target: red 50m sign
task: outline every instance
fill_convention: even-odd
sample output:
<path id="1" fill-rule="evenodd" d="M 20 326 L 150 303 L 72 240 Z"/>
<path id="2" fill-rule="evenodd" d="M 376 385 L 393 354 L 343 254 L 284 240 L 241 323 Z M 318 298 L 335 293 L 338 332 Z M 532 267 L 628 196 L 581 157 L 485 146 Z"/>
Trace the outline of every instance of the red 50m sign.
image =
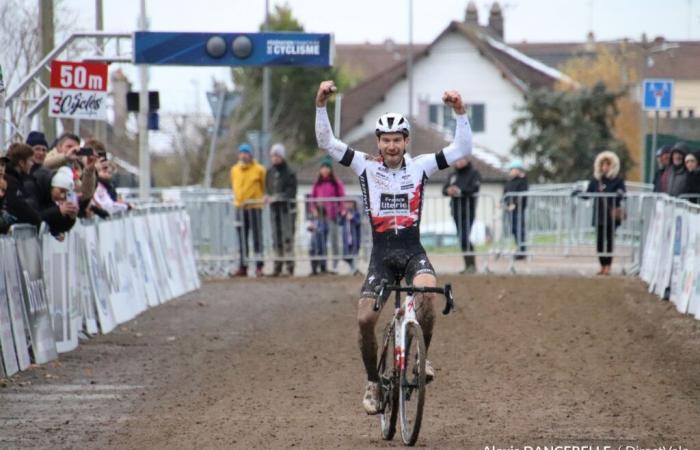
<path id="1" fill-rule="evenodd" d="M 59 117 L 79 119 L 106 120 L 106 110 L 108 71 L 107 64 L 93 63 L 81 63 L 61 61 L 51 61 L 51 73 L 49 115 L 53 117 Z"/>

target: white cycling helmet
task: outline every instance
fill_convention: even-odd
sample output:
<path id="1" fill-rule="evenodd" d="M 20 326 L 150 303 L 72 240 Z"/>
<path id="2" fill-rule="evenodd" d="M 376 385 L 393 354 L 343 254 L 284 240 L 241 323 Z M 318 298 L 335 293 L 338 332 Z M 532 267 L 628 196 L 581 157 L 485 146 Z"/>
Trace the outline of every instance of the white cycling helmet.
<path id="1" fill-rule="evenodd" d="M 410 132 L 410 126 L 408 120 L 398 113 L 386 113 L 380 116 L 376 124 L 375 133 L 378 136 L 387 133 L 400 133 L 407 137 Z"/>

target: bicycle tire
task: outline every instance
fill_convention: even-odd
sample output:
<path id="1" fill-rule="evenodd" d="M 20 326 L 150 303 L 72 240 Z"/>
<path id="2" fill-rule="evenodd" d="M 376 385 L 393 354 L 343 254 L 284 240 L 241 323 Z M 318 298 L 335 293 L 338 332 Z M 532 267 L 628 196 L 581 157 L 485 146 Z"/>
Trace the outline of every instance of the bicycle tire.
<path id="1" fill-rule="evenodd" d="M 398 405 L 399 397 L 397 378 L 394 368 L 394 328 L 390 326 L 385 331 L 383 341 L 382 350 L 379 357 L 378 370 L 380 381 L 380 394 L 382 401 L 382 411 L 380 414 L 380 423 L 382 438 L 385 440 L 392 440 L 395 434 L 398 414 Z"/>
<path id="2" fill-rule="evenodd" d="M 421 425 L 425 398 L 426 376 L 425 372 L 426 360 L 426 352 L 424 340 L 421 328 L 417 323 L 409 323 L 406 328 L 405 338 L 405 355 L 403 367 L 399 379 L 399 413 L 401 420 L 401 434 L 403 443 L 408 446 L 413 446 L 417 441 Z"/>

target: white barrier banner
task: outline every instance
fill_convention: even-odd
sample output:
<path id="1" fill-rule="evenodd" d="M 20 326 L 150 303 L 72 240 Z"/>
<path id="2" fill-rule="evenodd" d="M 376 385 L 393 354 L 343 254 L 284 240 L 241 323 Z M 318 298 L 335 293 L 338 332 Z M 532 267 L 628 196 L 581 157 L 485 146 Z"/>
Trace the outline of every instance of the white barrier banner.
<path id="1" fill-rule="evenodd" d="M 10 240 L 0 240 L 5 245 L 7 258 L 3 258 L 3 262 L 5 267 L 5 278 L 12 329 L 19 369 L 24 370 L 29 367 L 31 363 L 27 338 L 27 333 L 21 287 L 19 266 L 14 242 Z"/>
<path id="2" fill-rule="evenodd" d="M 12 329 L 12 323 L 9 305 L 9 300 L 5 278 L 5 264 L 0 264 L 0 351 L 2 358 L 2 365 L 4 369 L 4 376 L 11 376 L 20 370 L 19 368 Z M 2 238 L 0 249 L 0 260 L 6 261 L 15 255 L 9 253 L 6 245 L 3 244 L 8 241 Z"/>
<path id="3" fill-rule="evenodd" d="M 101 333 L 106 334 L 113 330 L 117 324 L 111 303 L 107 271 L 103 258 L 100 257 L 100 247 L 98 243 L 97 230 L 97 226 L 86 226 L 84 230 L 85 243 L 87 252 L 90 283 L 92 292 L 92 296 L 95 300 L 95 304 Z"/>
<path id="4" fill-rule="evenodd" d="M 664 297 L 666 291 L 670 284 L 672 262 L 673 246 L 668 244 L 673 242 L 675 221 L 674 220 L 674 208 L 672 203 L 661 201 L 662 209 L 663 225 L 662 234 L 657 261 L 657 267 L 655 281 L 655 287 L 654 292 L 660 297 Z"/>
<path id="5" fill-rule="evenodd" d="M 133 316 L 134 317 L 147 309 L 148 305 L 145 297 L 139 287 L 139 280 L 135 275 L 131 259 L 128 230 L 126 223 L 129 219 L 123 218 L 118 220 L 113 221 L 113 226 L 117 233 L 119 238 L 115 240 L 115 261 L 119 276 L 119 291 L 124 292 L 127 297 Z"/>
<path id="6" fill-rule="evenodd" d="M 165 259 L 165 247 L 163 244 L 162 235 L 163 231 L 160 226 L 160 221 L 157 214 L 151 214 L 146 217 L 149 231 L 148 235 L 149 245 L 154 259 L 156 270 L 156 276 L 161 302 L 167 302 L 173 298 L 170 290 L 168 269 L 168 265 Z"/>
<path id="7" fill-rule="evenodd" d="M 120 247 L 118 243 L 123 237 L 119 235 L 118 230 L 114 221 L 99 222 L 97 226 L 98 244 L 99 251 L 98 257 L 105 269 L 107 277 L 107 290 L 116 322 L 120 324 L 132 319 L 136 314 L 128 294 L 122 287 L 121 277 L 128 277 L 128 273 L 122 272 L 120 273 L 117 262 Z"/>
<path id="8" fill-rule="evenodd" d="M 691 227 L 693 237 L 692 242 L 692 248 L 694 264 L 692 275 L 692 283 L 689 289 L 690 291 L 689 296 L 688 313 L 693 314 L 695 318 L 700 319 L 700 214 L 692 214 Z"/>
<path id="9" fill-rule="evenodd" d="M 136 216 L 129 221 L 132 229 L 133 244 L 140 259 L 143 268 L 140 272 L 144 279 L 144 288 L 148 304 L 151 308 L 161 303 L 157 282 L 157 272 L 154 261 L 154 256 L 149 245 L 149 230 L 146 218 L 143 216 Z"/>
<path id="10" fill-rule="evenodd" d="M 96 307 L 90 279 L 89 260 L 85 238 L 85 227 L 78 222 L 71 231 L 69 237 L 70 247 L 69 254 L 75 263 L 70 265 L 74 268 L 74 283 L 71 283 L 69 293 L 74 294 L 73 299 L 73 307 L 79 307 L 79 315 L 78 320 L 82 322 L 82 326 L 85 332 L 89 335 L 93 335 L 99 332 Z"/>
<path id="11" fill-rule="evenodd" d="M 163 230 L 163 243 L 166 254 L 166 261 L 169 267 L 168 272 L 172 298 L 178 297 L 186 292 L 185 279 L 185 270 L 177 242 L 179 235 L 177 228 L 174 211 L 163 214 L 159 215 L 161 229 Z"/>
<path id="12" fill-rule="evenodd" d="M 655 205 L 655 212 L 651 216 L 651 221 L 648 229 L 645 247 L 643 251 L 642 266 L 640 270 L 640 278 L 649 285 L 650 291 L 652 291 L 657 267 L 657 261 L 659 245 L 661 239 L 663 226 L 663 203 L 657 201 Z"/>
<path id="13" fill-rule="evenodd" d="M 695 284 L 696 273 L 700 268 L 697 264 L 700 263 L 696 258 L 696 253 L 698 233 L 697 224 L 698 226 L 698 218 L 697 214 L 688 214 L 686 216 L 687 239 L 683 248 L 684 254 L 683 253 L 682 273 L 680 279 L 681 292 L 679 298 L 679 307 L 683 313 L 690 312 L 690 303 Z"/>
<path id="14" fill-rule="evenodd" d="M 34 362 L 41 364 L 57 358 L 56 344 L 53 333 L 49 308 L 49 303 L 44 282 L 42 262 L 42 253 L 39 240 L 34 229 L 29 237 L 19 238 L 15 241 L 21 276 L 22 294 L 24 298 L 25 311 L 27 318 Z M 25 234 L 23 229 L 21 234 Z"/>
<path id="15" fill-rule="evenodd" d="M 685 313 L 685 307 L 679 303 L 679 299 L 681 291 L 682 265 L 683 261 L 683 254 L 687 239 L 687 226 L 686 211 L 677 208 L 674 214 L 674 231 L 672 245 L 673 251 L 671 263 L 670 299 L 676 306 L 679 312 Z"/>
<path id="16" fill-rule="evenodd" d="M 74 272 L 69 261 L 69 244 L 70 234 L 64 242 L 58 241 L 50 235 L 43 235 L 42 240 L 42 253 L 44 273 L 44 280 L 49 301 L 49 308 L 57 351 L 61 353 L 74 350 L 78 344 L 78 331 L 75 327 L 72 302 L 69 296 L 69 286 L 73 289 L 77 283 Z"/>

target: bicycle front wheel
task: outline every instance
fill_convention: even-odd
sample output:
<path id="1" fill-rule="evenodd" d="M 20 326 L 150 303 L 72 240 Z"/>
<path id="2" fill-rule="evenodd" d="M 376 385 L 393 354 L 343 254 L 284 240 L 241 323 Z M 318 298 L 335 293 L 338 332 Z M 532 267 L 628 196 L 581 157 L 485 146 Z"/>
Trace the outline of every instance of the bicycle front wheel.
<path id="1" fill-rule="evenodd" d="M 405 355 L 403 367 L 400 374 L 399 387 L 399 400 L 402 440 L 405 445 L 411 446 L 416 443 L 420 429 L 425 398 L 426 376 L 425 372 L 426 362 L 426 352 L 424 340 L 421 328 L 417 323 L 409 323 L 406 328 L 405 338 Z"/>
<path id="2" fill-rule="evenodd" d="M 382 351 L 379 358 L 378 370 L 380 381 L 380 393 L 382 405 L 382 411 L 380 415 L 380 421 L 382 438 L 386 440 L 393 439 L 396 429 L 397 415 L 399 396 L 398 388 L 394 366 L 394 331 L 393 327 L 387 327 L 383 340 Z"/>

